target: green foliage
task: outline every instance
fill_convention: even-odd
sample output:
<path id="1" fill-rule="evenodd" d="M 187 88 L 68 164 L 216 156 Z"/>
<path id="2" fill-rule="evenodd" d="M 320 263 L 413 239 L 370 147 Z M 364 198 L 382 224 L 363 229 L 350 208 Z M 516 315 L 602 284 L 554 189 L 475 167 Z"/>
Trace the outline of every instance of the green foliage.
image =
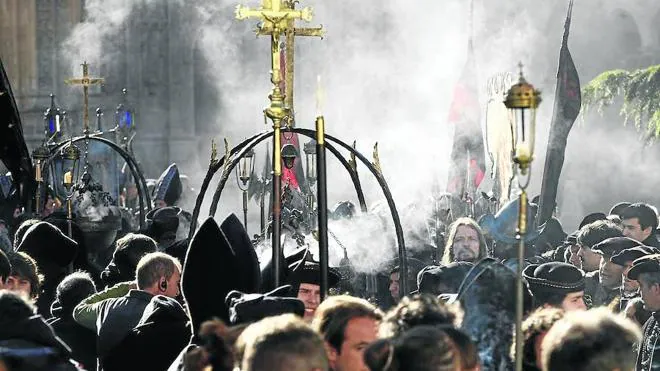
<path id="1" fill-rule="evenodd" d="M 646 138 L 660 136 L 660 64 L 635 71 L 617 70 L 606 71 L 595 78 L 582 89 L 582 109 L 584 113 L 596 108 L 602 115 L 603 108 L 612 105 L 617 97 L 623 97 L 623 103 L 621 109 L 621 114 L 624 118 L 624 124 L 632 121 L 637 129 L 641 129 L 645 121 Z"/>

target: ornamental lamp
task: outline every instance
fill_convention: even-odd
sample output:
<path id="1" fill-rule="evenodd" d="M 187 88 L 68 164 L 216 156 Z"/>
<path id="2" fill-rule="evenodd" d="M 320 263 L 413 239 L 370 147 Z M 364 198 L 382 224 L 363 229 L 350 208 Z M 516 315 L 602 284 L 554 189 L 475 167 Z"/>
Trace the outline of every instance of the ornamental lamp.
<path id="1" fill-rule="evenodd" d="M 62 183 L 67 192 L 70 192 L 78 177 L 80 154 L 80 149 L 72 142 L 70 142 L 69 145 L 63 148 L 60 154 L 62 159 Z"/>
<path id="2" fill-rule="evenodd" d="M 306 178 L 310 183 L 314 183 L 316 180 L 316 140 L 311 140 L 305 144 L 303 149 L 305 153 L 306 157 Z"/>
<path id="3" fill-rule="evenodd" d="M 284 166 L 288 169 L 292 169 L 295 163 L 295 160 L 298 155 L 298 152 L 294 145 L 288 143 L 281 147 L 281 156 L 284 163 Z"/>
<path id="4" fill-rule="evenodd" d="M 237 172 L 237 177 L 245 188 L 247 186 L 253 172 L 254 168 L 254 157 L 255 153 L 253 149 L 251 149 L 245 153 L 238 163 Z"/>
<path id="5" fill-rule="evenodd" d="M 115 113 L 115 124 L 118 129 L 125 132 L 135 131 L 135 124 L 134 111 L 128 101 L 127 89 L 122 89 L 122 102 L 118 104 Z"/>
<path id="6" fill-rule="evenodd" d="M 44 182 L 43 175 L 44 166 L 50 155 L 50 151 L 47 146 L 41 145 L 33 150 L 32 157 L 34 162 L 35 172 L 35 181 L 40 182 Z"/>
<path id="7" fill-rule="evenodd" d="M 55 101 L 55 95 L 50 93 L 50 100 L 51 98 L 50 106 L 44 113 L 45 134 L 47 138 L 54 138 L 61 135 L 62 128 L 62 124 L 64 121 L 64 112 L 60 110 L 60 108 L 56 106 Z"/>
<path id="8" fill-rule="evenodd" d="M 540 91 L 536 90 L 532 85 L 525 80 L 522 70 L 522 65 L 520 65 L 520 74 L 518 83 L 514 84 L 508 91 L 504 103 L 509 111 L 509 116 L 513 141 L 513 160 L 520 167 L 521 174 L 525 175 L 533 158 L 535 142 L 536 116 L 538 107 L 541 101 L 541 96 Z"/>

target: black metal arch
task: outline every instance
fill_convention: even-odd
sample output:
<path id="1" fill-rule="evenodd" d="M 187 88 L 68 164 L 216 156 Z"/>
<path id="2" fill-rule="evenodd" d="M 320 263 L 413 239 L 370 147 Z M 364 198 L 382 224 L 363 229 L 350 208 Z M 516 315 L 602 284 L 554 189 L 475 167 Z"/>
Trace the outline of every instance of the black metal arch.
<path id="1" fill-rule="evenodd" d="M 274 132 L 270 131 L 265 135 L 253 140 L 248 139 L 249 143 L 245 146 L 247 147 L 241 146 L 242 151 L 236 158 L 232 158 L 232 162 L 228 166 L 228 170 L 221 175 L 223 175 L 215 190 L 209 212 L 209 216 L 214 216 L 216 212 L 222 190 L 224 190 L 225 185 L 235 168 L 243 156 L 261 142 L 273 136 Z M 366 202 L 359 177 L 357 173 L 350 165 L 341 153 L 330 143 L 326 143 L 326 148 L 338 159 L 350 176 L 357 194 L 358 201 L 361 209 L 365 213 L 367 210 Z M 314 139 L 316 139 L 306 134 L 298 133 Z M 222 166 L 224 169 L 224 161 Z"/>
<path id="2" fill-rule="evenodd" d="M 370 161 L 354 148 L 346 143 L 330 135 L 325 134 L 326 145 L 329 150 L 332 145 L 328 146 L 328 141 L 334 142 L 350 152 L 363 163 L 376 179 L 383 192 L 388 204 L 394 224 L 398 247 L 400 273 L 402 277 L 407 277 L 407 254 L 405 246 L 404 236 L 398 212 L 390 190 L 382 174 L 372 165 Z M 228 178 L 234 168 L 245 154 L 262 141 L 274 135 L 274 131 L 267 131 L 255 135 L 245 140 L 230 150 L 229 155 L 232 159 L 223 178 Z M 202 203 L 209 185 L 214 175 L 220 168 L 224 168 L 224 164 L 227 159 L 224 156 L 210 166 L 199 193 L 193 213 L 192 223 L 189 236 L 191 239 L 195 231 L 197 219 L 199 215 Z M 210 216 L 214 216 L 221 193 L 227 179 L 221 179 L 216 190 L 210 212 Z M 290 128 L 292 132 L 306 136 L 313 139 L 316 139 L 316 131 L 308 129 L 294 128 Z M 401 282 L 401 290 L 404 294 L 408 292 L 407 283 L 404 278 Z M 334 147 L 331 151 L 333 154 L 338 153 Z M 232 158 L 236 153 L 238 153 L 238 157 Z"/>
<path id="3" fill-rule="evenodd" d="M 130 154 L 122 148 L 113 142 L 107 139 L 93 136 L 86 136 L 82 135 L 59 143 L 52 149 L 48 159 L 45 162 L 44 169 L 48 169 L 51 161 L 56 155 L 58 155 L 61 149 L 71 144 L 86 140 L 99 142 L 107 145 L 120 155 L 127 163 L 133 176 L 137 188 L 140 207 L 140 219 L 139 221 L 141 230 L 144 229 L 145 217 L 145 202 L 148 212 L 152 208 L 147 186 L 144 176 L 139 170 L 138 164 Z"/>

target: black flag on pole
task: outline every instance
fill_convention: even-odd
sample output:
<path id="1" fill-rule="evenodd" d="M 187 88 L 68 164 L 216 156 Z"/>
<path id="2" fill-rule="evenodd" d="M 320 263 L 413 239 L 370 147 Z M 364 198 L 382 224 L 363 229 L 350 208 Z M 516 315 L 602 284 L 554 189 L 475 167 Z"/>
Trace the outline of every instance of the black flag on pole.
<path id="1" fill-rule="evenodd" d="M 579 76 L 568 47 L 568 41 L 573 5 L 573 0 L 570 0 L 567 15 L 565 22 L 564 31 L 560 53 L 556 87 L 554 105 L 542 184 L 540 203 L 537 224 L 543 224 L 551 217 L 555 208 L 559 180 L 563 164 L 568 135 L 580 111 L 581 105 L 581 96 Z"/>

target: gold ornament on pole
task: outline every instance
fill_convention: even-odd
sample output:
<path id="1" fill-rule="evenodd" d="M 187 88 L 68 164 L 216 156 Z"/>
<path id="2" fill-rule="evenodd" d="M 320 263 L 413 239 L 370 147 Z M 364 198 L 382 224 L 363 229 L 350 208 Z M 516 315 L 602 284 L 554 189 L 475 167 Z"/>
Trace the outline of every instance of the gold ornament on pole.
<path id="1" fill-rule="evenodd" d="M 536 112 L 541 101 L 540 92 L 525 80 L 523 75 L 522 64 L 519 64 L 520 69 L 519 82 L 511 87 L 507 93 L 504 103 L 509 110 L 511 123 L 511 130 L 513 137 L 513 161 L 517 166 L 519 187 L 521 192 L 519 198 L 519 209 L 517 231 L 518 251 L 517 288 L 515 343 L 515 371 L 522 371 L 523 361 L 522 353 L 523 347 L 522 330 L 524 294 L 524 284 L 522 276 L 524 264 L 525 236 L 527 232 L 527 207 L 528 203 L 526 189 L 529 184 L 530 176 L 530 168 L 533 157 L 535 142 Z"/>
<path id="2" fill-rule="evenodd" d="M 83 87 L 83 134 L 88 135 L 89 133 L 89 118 L 88 105 L 89 107 L 88 98 L 88 92 L 89 86 L 96 85 L 105 83 L 103 78 L 90 77 L 89 75 L 87 62 L 85 61 L 82 65 L 83 73 L 82 77 L 78 78 L 73 78 L 65 81 L 66 84 L 73 85 L 79 85 Z"/>
<path id="3" fill-rule="evenodd" d="M 281 52 L 281 38 L 291 33 L 295 34 L 295 20 L 311 21 L 313 16 L 311 8 L 293 9 L 293 2 L 280 0 L 262 0 L 260 9 L 253 9 L 238 5 L 235 14 L 237 19 L 242 20 L 256 18 L 261 21 L 257 30 L 257 35 L 266 35 L 271 37 L 271 77 L 272 89 L 269 96 L 270 104 L 264 111 L 265 115 L 272 121 L 274 133 L 273 148 L 273 186 L 272 255 L 272 259 L 274 270 L 274 287 L 280 286 L 280 257 L 281 243 L 280 239 L 281 231 L 281 178 L 282 174 L 281 153 L 281 127 L 284 120 L 291 122 L 291 111 L 285 100 L 285 93 L 282 89 Z M 293 68 L 289 65 L 290 75 L 293 75 Z M 293 85 L 287 88 L 290 96 Z M 320 28 L 314 33 L 322 33 Z M 301 36 L 306 32 L 300 32 Z"/>

